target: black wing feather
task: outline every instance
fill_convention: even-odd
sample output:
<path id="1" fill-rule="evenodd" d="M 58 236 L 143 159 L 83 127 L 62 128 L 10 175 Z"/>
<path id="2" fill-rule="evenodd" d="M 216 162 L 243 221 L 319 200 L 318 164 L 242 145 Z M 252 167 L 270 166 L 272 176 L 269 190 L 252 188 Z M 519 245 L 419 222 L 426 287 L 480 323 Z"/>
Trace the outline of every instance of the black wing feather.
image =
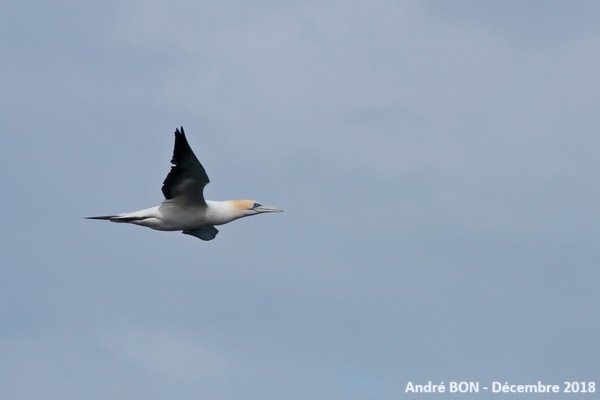
<path id="1" fill-rule="evenodd" d="M 182 233 L 185 234 L 194 236 L 201 239 L 205 241 L 209 241 L 215 238 L 218 233 L 218 229 L 211 225 L 205 225 L 198 229 L 190 230 L 183 230 Z"/>
<path id="2" fill-rule="evenodd" d="M 173 165 L 164 182 L 162 187 L 162 191 L 166 199 L 180 198 L 186 202 L 204 204 L 203 188 L 209 183 L 209 179 L 204 168 L 199 161 L 193 152 L 185 136 L 183 127 L 175 130 L 175 141 L 173 155 L 171 162 Z"/>

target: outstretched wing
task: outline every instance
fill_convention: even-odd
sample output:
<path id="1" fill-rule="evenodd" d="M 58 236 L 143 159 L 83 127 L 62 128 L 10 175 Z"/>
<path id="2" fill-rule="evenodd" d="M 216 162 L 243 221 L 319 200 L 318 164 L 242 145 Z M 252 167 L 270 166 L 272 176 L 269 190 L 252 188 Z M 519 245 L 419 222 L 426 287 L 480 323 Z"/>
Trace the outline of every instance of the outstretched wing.
<path id="1" fill-rule="evenodd" d="M 210 182 L 204 168 L 198 160 L 189 145 L 184 132 L 183 127 L 175 130 L 175 141 L 173 155 L 171 162 L 173 165 L 164 182 L 162 187 L 162 191 L 166 199 L 192 205 L 202 205 L 206 204 L 204 199 L 203 190 L 205 186 Z"/>

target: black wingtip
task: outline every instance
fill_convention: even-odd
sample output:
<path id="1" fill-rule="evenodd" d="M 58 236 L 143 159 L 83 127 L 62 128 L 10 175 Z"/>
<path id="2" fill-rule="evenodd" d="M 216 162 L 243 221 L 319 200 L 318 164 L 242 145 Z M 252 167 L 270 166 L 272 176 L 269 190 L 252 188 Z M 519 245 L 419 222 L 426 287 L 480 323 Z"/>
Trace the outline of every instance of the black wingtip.
<path id="1" fill-rule="evenodd" d="M 180 128 L 176 128 L 175 135 L 181 135 L 185 136 L 185 133 L 182 125 Z"/>

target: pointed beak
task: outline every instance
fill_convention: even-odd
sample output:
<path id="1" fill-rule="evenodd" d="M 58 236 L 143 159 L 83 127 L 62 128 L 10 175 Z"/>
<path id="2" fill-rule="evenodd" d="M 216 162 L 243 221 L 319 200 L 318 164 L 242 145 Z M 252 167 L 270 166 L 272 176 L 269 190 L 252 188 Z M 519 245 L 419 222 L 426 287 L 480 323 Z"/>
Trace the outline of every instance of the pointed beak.
<path id="1" fill-rule="evenodd" d="M 265 205 L 261 205 L 259 206 L 254 208 L 254 210 L 260 213 L 275 212 L 283 212 L 283 210 L 275 207 Z"/>

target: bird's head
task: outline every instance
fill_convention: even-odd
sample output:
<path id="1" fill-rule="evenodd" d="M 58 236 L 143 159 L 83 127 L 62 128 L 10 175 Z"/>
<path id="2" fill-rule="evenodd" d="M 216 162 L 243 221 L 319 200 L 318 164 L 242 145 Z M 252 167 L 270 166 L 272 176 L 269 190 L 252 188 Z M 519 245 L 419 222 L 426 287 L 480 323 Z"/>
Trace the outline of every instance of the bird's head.
<path id="1" fill-rule="evenodd" d="M 235 209 L 243 215 L 241 216 L 249 216 L 263 213 L 276 212 L 283 212 L 283 210 L 278 208 L 262 204 L 256 201 L 252 200 L 233 200 L 232 203 Z"/>

